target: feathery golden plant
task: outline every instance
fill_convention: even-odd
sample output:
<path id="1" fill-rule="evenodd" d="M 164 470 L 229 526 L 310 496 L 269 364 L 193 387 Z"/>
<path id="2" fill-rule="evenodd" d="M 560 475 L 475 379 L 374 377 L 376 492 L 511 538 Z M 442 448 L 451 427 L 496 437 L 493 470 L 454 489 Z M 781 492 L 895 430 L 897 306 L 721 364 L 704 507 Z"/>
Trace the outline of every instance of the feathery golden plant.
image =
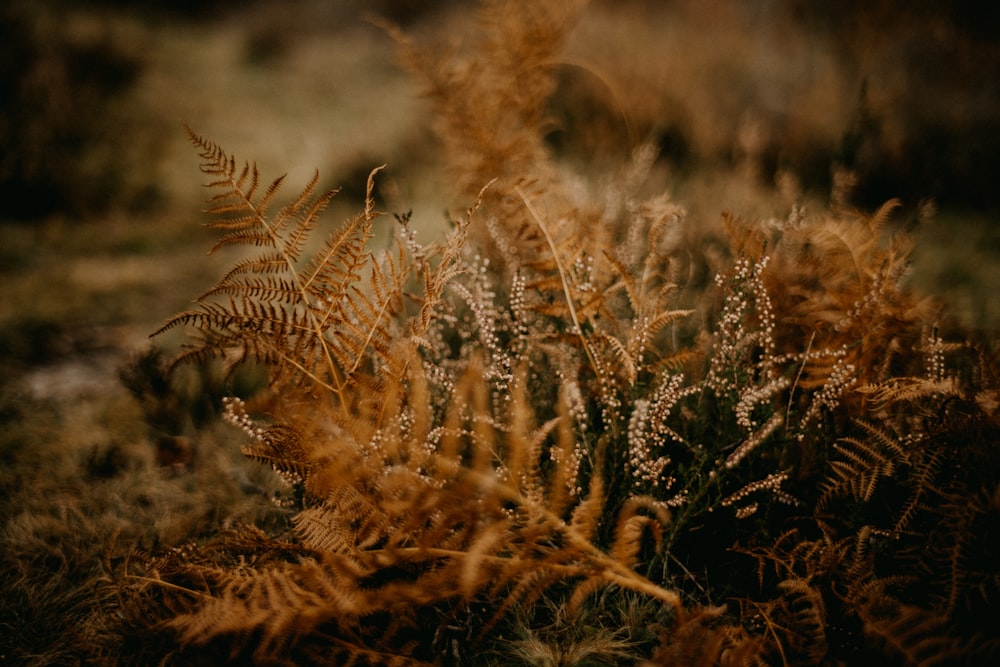
<path id="1" fill-rule="evenodd" d="M 368 254 L 367 245 L 376 215 L 371 195 L 375 170 L 368 179 L 366 209 L 328 239 L 312 257 L 303 261 L 304 247 L 335 190 L 315 195 L 318 173 L 296 198 L 271 215 L 269 210 L 285 177 L 279 177 L 262 189 L 256 165 L 238 163 L 219 147 L 186 128 L 189 137 L 201 154 L 203 171 L 213 180 L 207 185 L 219 191 L 209 201 L 210 226 L 225 232 L 211 252 L 227 246 L 248 245 L 261 250 L 247 259 L 241 260 L 199 299 L 199 309 L 174 316 L 153 335 L 181 325 L 196 328 L 201 341 L 174 362 L 219 357 L 232 366 L 251 359 L 267 366 L 273 375 L 272 382 L 309 391 L 326 390 L 344 407 L 353 399 L 347 392 L 366 363 L 389 365 L 390 322 L 402 307 L 402 284 L 407 267 L 388 253 L 378 262 Z M 363 279 L 370 289 L 358 289 Z"/>
<path id="2" fill-rule="evenodd" d="M 481 350 L 450 356 L 434 313 L 449 278 L 464 269 L 460 247 L 475 206 L 438 254 L 419 248 L 404 228 L 394 253 L 379 258 L 365 249 L 376 216 L 370 176 L 365 208 L 303 262 L 301 253 L 332 194 L 312 195 L 316 179 L 273 216 L 268 213 L 282 179 L 277 179 L 260 194 L 255 166 L 240 166 L 217 146 L 188 130 L 218 193 L 210 201 L 211 224 L 226 233 L 218 245 L 249 243 L 263 250 L 239 262 L 199 300 L 199 308 L 173 317 L 160 331 L 184 324 L 195 329 L 198 340 L 176 362 L 220 357 L 229 367 L 251 358 L 272 370 L 266 402 L 250 402 L 273 416 L 267 423 L 248 414 L 248 404 L 238 398 L 227 399 L 227 418 L 247 433 L 246 456 L 273 467 L 297 489 L 293 544 L 281 541 L 265 549 L 295 556 L 263 567 L 226 568 L 210 560 L 185 563 L 189 553 L 177 550 L 149 563 L 145 583 L 163 587 L 160 596 L 195 599 L 195 607 L 165 624 L 179 632 L 184 644 L 205 644 L 225 636 L 260 660 L 316 650 L 316 643 L 354 659 L 410 654 L 432 661 L 434 645 L 411 646 L 423 613 L 453 614 L 475 601 L 484 608 L 483 632 L 519 605 L 531 603 L 556 583 L 574 582 L 576 605 L 600 587 L 614 585 L 648 594 L 680 614 L 678 595 L 635 573 L 645 535 L 659 536 L 670 521 L 664 504 L 638 495 L 614 511 L 613 536 L 602 548 L 598 533 L 607 511 L 600 473 L 593 471 L 585 494 L 580 488 L 578 447 L 571 425 L 569 397 L 556 398 L 556 415 L 540 425 L 533 411 L 524 366 L 494 359 L 488 374 Z M 496 381 L 506 384 L 502 402 L 487 388 Z M 223 540 L 239 547 L 249 536 L 239 531 Z"/>
<path id="3" fill-rule="evenodd" d="M 960 372 L 982 356 L 970 345 L 947 345 L 934 333 L 926 336 L 920 350 L 925 372 L 920 376 L 900 377 L 856 387 L 865 417 L 854 417 L 853 427 L 833 441 L 813 509 L 810 528 L 789 530 L 773 543 L 746 550 L 757 560 L 760 586 L 781 596 L 753 606 L 769 626 L 788 627 L 780 615 L 783 583 L 794 578 L 807 584 L 827 608 L 829 649 L 844 651 L 853 636 L 852 651 L 875 650 L 907 664 L 974 664 L 995 659 L 999 646 L 981 620 L 1000 592 L 1000 579 L 995 563 L 997 532 L 988 526 L 998 511 L 991 497 L 998 461 L 990 443 L 998 436 L 996 426 L 974 398 L 992 390 L 992 381 Z M 858 415 L 854 398 L 840 407 Z"/>
<path id="4" fill-rule="evenodd" d="M 731 258 L 692 309 L 680 305 L 678 233 L 687 213 L 665 195 L 643 199 L 640 186 L 656 155 L 640 145 L 608 192 L 581 192 L 546 148 L 544 110 L 561 37 L 579 8 L 573 3 L 486 2 L 482 37 L 472 53 L 436 58 L 389 25 L 406 61 L 426 83 L 461 198 L 475 202 L 442 244 L 424 247 L 403 215 L 387 252 L 370 250 L 378 214 L 370 175 L 363 209 L 308 254 L 332 193 L 317 193 L 315 177 L 290 203 L 277 207 L 282 178 L 262 187 L 257 171 L 188 129 L 211 181 L 210 224 L 224 233 L 216 247 L 252 246 L 196 306 L 163 326 L 193 328 L 197 340 L 180 361 L 259 362 L 271 372 L 264 396 L 226 401 L 227 418 L 247 434 L 246 456 L 275 468 L 291 485 L 292 533 L 279 536 L 244 527 L 201 545 L 135 559 L 123 584 L 134 623 L 146 612 L 180 639 L 178 661 L 194 648 L 278 663 L 466 664 L 545 605 L 582 615 L 601 590 L 630 591 L 660 609 L 661 644 L 651 664 L 835 664 L 873 653 L 919 662 L 996 655 L 977 614 L 995 600 L 1000 578 L 985 556 L 995 552 L 995 456 L 984 445 L 997 436 L 995 364 L 972 345 L 952 346 L 927 333 L 934 309 L 904 286 L 909 251 L 903 236 L 884 233 L 895 201 L 870 216 L 841 210 L 816 218 L 796 214 L 772 229 L 729 216 Z M 920 593 L 916 577 L 933 585 Z"/>

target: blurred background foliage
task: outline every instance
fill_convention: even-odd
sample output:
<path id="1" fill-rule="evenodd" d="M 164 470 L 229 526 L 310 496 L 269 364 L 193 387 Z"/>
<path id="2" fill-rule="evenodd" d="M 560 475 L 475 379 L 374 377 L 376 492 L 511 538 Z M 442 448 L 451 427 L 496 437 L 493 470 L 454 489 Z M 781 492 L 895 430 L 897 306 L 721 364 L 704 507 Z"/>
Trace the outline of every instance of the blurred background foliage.
<path id="1" fill-rule="evenodd" d="M 855 203 L 870 209 L 895 196 L 910 202 L 931 198 L 943 209 L 993 213 L 999 204 L 993 181 L 1000 165 L 999 45 L 994 37 L 1000 11 L 989 3 L 912 2 L 903 9 L 891 1 L 824 3 L 795 0 L 745 2 L 629 0 L 623 3 L 594 2 L 572 35 L 554 109 L 553 146 L 562 153 L 592 156 L 594 146 L 610 154 L 649 134 L 659 138 L 663 158 L 685 174 L 754 157 L 765 186 L 781 171 L 796 174 L 805 189 L 829 192 L 833 164 L 855 171 Z M 0 170 L 4 220 L 39 219 L 58 214 L 85 217 L 119 206 L 129 210 L 162 209 L 163 180 L 154 166 L 171 156 L 163 154 L 164 132 L 176 134 L 176 114 L 197 125 L 254 123 L 263 131 L 239 138 L 248 144 L 284 142 L 290 131 L 265 126 L 265 121 L 290 127 L 324 124 L 331 128 L 308 138 L 331 156 L 354 134 L 367 134 L 365 124 L 336 133 L 347 104 L 331 104 L 328 90 L 352 70 L 364 84 L 339 94 L 365 106 L 367 116 L 420 115 L 385 79 L 395 77 L 393 45 L 363 18 L 377 15 L 417 32 L 440 33 L 457 42 L 470 13 L 464 3 L 403 0 L 320 2 L 165 2 L 61 2 L 8 2 L 0 12 L 0 126 L 5 148 Z"/>
<path id="2" fill-rule="evenodd" d="M 4 357 L 44 361 L 47 349 L 65 349 L 50 330 L 105 321 L 151 323 L 174 311 L 170 303 L 150 313 L 149 296 L 173 271 L 142 264 L 156 279 L 143 280 L 135 259 L 186 247 L 202 192 L 179 124 L 182 120 L 241 155 L 255 155 L 265 173 L 289 172 L 294 183 L 320 169 L 323 187 L 344 186 L 353 199 L 372 165 L 390 164 L 381 195 L 393 211 L 415 210 L 417 221 L 439 224 L 445 187 L 420 90 L 397 64 L 393 41 L 365 18 L 378 15 L 429 41 L 461 48 L 474 14 L 466 2 L 390 0 L 207 2 L 13 1 L 0 7 L 0 271 L 11 278 L 0 317 Z M 1000 12 L 992 3 L 912 2 L 903 9 L 890 1 L 825 3 L 799 0 L 594 1 L 570 34 L 551 107 L 550 145 L 566 162 L 586 173 L 621 164 L 636 143 L 652 137 L 660 148 L 661 186 L 711 227 L 723 209 L 768 218 L 797 201 L 824 204 L 847 182 L 852 204 L 871 210 L 894 196 L 903 199 L 909 224 L 934 218 L 920 228 L 915 280 L 934 291 L 953 292 L 958 315 L 974 327 L 997 327 L 1000 307 L 983 286 L 996 283 L 1000 235 L 993 221 L 1000 209 L 996 178 L 1000 168 L 1000 44 L 993 36 Z M 95 267 L 64 262 L 111 254 Z M 67 282 L 46 268 L 59 259 Z M 182 273 L 196 276 L 194 261 Z"/>

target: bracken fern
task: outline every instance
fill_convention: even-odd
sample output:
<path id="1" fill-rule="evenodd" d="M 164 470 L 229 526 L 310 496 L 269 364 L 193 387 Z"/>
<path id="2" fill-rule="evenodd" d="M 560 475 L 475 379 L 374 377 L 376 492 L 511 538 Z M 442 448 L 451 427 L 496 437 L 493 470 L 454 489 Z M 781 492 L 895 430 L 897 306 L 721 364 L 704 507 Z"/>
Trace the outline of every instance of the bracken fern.
<path id="1" fill-rule="evenodd" d="M 628 642 L 597 628 L 593 640 L 618 660 L 659 664 L 841 664 L 886 655 L 911 665 L 983 660 L 998 654 L 981 619 L 998 597 L 996 514 L 996 365 L 987 345 L 944 342 L 932 326 L 936 306 L 905 288 L 909 248 L 904 235 L 887 233 L 895 201 L 871 215 L 839 208 L 815 217 L 796 210 L 777 226 L 727 216 L 728 249 L 714 258 L 717 280 L 702 290 L 682 281 L 684 209 L 665 195 L 638 195 L 656 156 L 650 145 L 635 149 L 614 188 L 582 190 L 544 146 L 544 107 L 561 38 L 579 7 L 486 2 L 482 38 L 472 53 L 440 59 L 389 25 L 407 63 L 426 83 L 461 197 L 472 204 L 440 245 L 422 246 L 407 216 L 399 216 L 388 252 L 369 249 L 379 215 L 373 192 L 378 169 L 369 176 L 363 210 L 311 250 L 333 192 L 316 194 L 317 178 L 275 212 L 281 179 L 261 188 L 257 172 L 188 128 L 210 180 L 209 224 L 224 234 L 216 246 L 252 246 L 192 310 L 170 319 L 162 329 L 192 328 L 196 341 L 176 362 L 221 359 L 229 369 L 251 359 L 269 369 L 268 389 L 250 400 L 227 399 L 227 419 L 246 433 L 245 455 L 276 469 L 288 483 L 289 535 L 242 527 L 200 544 L 136 557 L 120 581 L 125 617 L 179 638 L 176 663 L 198 650 L 270 663 L 474 664 L 480 655 L 585 656 L 581 638 L 527 627 L 537 618 L 583 618 L 609 599 L 641 599 L 657 641 Z"/>

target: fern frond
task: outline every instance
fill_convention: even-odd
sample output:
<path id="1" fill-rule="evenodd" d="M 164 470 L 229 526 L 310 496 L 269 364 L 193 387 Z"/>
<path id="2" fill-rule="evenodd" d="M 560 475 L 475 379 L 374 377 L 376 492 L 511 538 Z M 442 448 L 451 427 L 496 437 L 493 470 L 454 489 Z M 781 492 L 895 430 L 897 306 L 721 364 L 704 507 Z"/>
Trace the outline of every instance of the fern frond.
<path id="1" fill-rule="evenodd" d="M 897 459 L 902 463 L 908 462 L 909 452 L 900 444 L 899 439 L 894 433 L 890 433 L 886 427 L 880 426 L 868 420 L 859 418 L 854 422 L 863 429 L 869 436 L 870 440 Z"/>
<path id="2" fill-rule="evenodd" d="M 947 619 L 919 607 L 903 604 L 886 595 L 873 594 L 867 602 L 858 608 L 859 615 L 864 625 L 865 634 L 884 645 L 888 653 L 901 659 L 908 665 L 932 666 L 956 664 L 963 656 L 963 648 L 959 641 L 951 636 Z"/>
<path id="3" fill-rule="evenodd" d="M 873 236 L 877 236 L 891 218 L 893 213 L 902 206 L 902 201 L 897 198 L 893 198 L 883 203 L 876 212 L 867 219 L 868 226 L 871 230 Z"/>
<path id="4" fill-rule="evenodd" d="M 570 524 L 570 529 L 581 538 L 592 542 L 596 535 L 599 524 L 605 509 L 604 483 L 599 475 L 592 475 L 587 497 L 574 508 Z"/>
<path id="5" fill-rule="evenodd" d="M 927 397 L 960 396 L 960 390 L 956 378 L 950 377 L 937 380 L 920 377 L 898 377 L 875 384 L 870 384 L 860 387 L 856 390 L 866 396 L 877 407 L 883 407 L 902 402 L 912 402 Z"/>
<path id="6" fill-rule="evenodd" d="M 393 526 L 392 520 L 383 509 L 375 504 L 370 497 L 358 491 L 355 487 L 344 484 L 329 495 L 321 505 L 304 509 L 293 517 L 295 528 L 305 547 L 314 551 L 343 554 L 371 548 L 385 540 Z"/>
<path id="7" fill-rule="evenodd" d="M 246 243 L 263 249 L 258 255 L 239 261 L 220 281 L 198 299 L 199 310 L 184 312 L 168 321 L 153 336 L 180 325 L 190 326 L 199 332 L 200 343 L 176 359 L 175 363 L 219 357 L 237 361 L 253 359 L 273 367 L 272 383 L 289 381 L 294 387 L 311 385 L 331 392 L 344 406 L 351 402 L 346 390 L 362 367 L 370 363 L 374 374 L 391 361 L 390 348 L 398 336 L 389 323 L 403 309 L 403 285 L 410 268 L 401 250 L 398 260 L 387 254 L 381 264 L 365 250 L 376 215 L 373 198 L 373 178 L 381 168 L 374 169 L 367 180 L 365 209 L 335 233 L 303 264 L 300 259 L 335 189 L 317 195 L 318 173 L 292 200 L 272 215 L 268 210 L 284 179 L 277 179 L 260 195 L 257 167 L 246 165 L 240 170 L 232 157 L 185 125 L 186 132 L 202 157 L 202 170 L 214 178 L 209 187 L 221 191 L 209 200 L 210 225 L 226 231 L 215 247 Z"/>
<path id="8" fill-rule="evenodd" d="M 281 254 L 291 265 L 297 265 L 308 239 L 318 224 L 319 217 L 329 203 L 338 194 L 339 189 L 328 190 L 317 196 L 313 196 L 319 180 L 319 172 L 316 171 L 311 179 L 295 199 L 283 207 L 275 217 L 271 225 L 276 234 L 283 236 L 283 242 L 281 246 Z"/>
<path id="9" fill-rule="evenodd" d="M 787 624 L 790 635 L 787 640 L 799 655 L 803 656 L 808 664 L 819 665 L 827 655 L 827 626 L 826 611 L 822 596 L 810 583 L 801 579 L 788 579 L 779 583 L 778 587 L 782 594 L 781 603 L 788 617 Z"/>
<path id="10" fill-rule="evenodd" d="M 935 449 L 927 447 L 921 449 L 919 460 L 914 456 L 909 457 L 913 468 L 910 475 L 910 481 L 912 488 L 910 495 L 900 511 L 893 532 L 900 533 L 906 529 L 917 514 L 930 503 L 927 496 L 934 493 L 937 489 L 937 477 L 947 457 L 947 452 L 943 449 Z"/>
<path id="11" fill-rule="evenodd" d="M 855 500 L 868 502 L 873 496 L 880 479 L 892 478 L 898 466 L 909 464 L 909 454 L 899 443 L 895 435 L 865 420 L 856 420 L 857 424 L 868 433 L 868 438 L 846 436 L 839 439 L 834 447 L 838 457 L 829 462 L 829 473 L 821 485 L 822 491 L 818 503 L 821 507 L 838 494 L 846 491 Z"/>
<path id="12" fill-rule="evenodd" d="M 420 313 L 411 323 L 411 335 L 423 336 L 429 327 L 434 311 L 441 302 L 445 286 L 464 271 L 460 256 L 467 239 L 469 226 L 475 213 L 479 210 L 488 191 L 497 182 L 495 177 L 480 189 L 472 205 L 468 207 L 464 219 L 457 221 L 453 232 L 439 253 L 440 257 L 437 266 L 432 270 L 426 263 L 422 274 L 423 288 Z"/>
<path id="13" fill-rule="evenodd" d="M 648 534 L 657 546 L 661 543 L 663 529 L 670 525 L 670 513 L 663 502 L 649 496 L 633 496 L 628 499 L 617 517 L 615 536 L 610 552 L 615 561 L 626 566 L 635 565 L 642 545 L 642 541 Z M 650 514 L 640 514 L 641 509 Z"/>
<path id="14" fill-rule="evenodd" d="M 611 367 L 618 369 L 618 372 L 625 381 L 628 387 L 634 385 L 638 374 L 638 365 L 637 361 L 623 343 L 616 337 L 604 334 L 598 334 L 594 336 L 595 342 L 599 342 L 609 350 Z"/>
<path id="15" fill-rule="evenodd" d="M 588 577 L 574 586 L 572 594 L 566 604 L 570 613 L 577 613 L 583 606 L 588 598 L 610 585 L 606 578 L 599 574 Z"/>
<path id="16" fill-rule="evenodd" d="M 504 522 L 497 522 L 480 531 L 463 555 L 458 576 L 458 588 L 465 599 L 472 599 L 483 587 L 483 582 L 488 581 L 496 575 L 496 562 L 490 562 L 491 567 L 485 569 L 484 566 L 495 554 L 504 552 L 511 537 L 510 527 Z"/>
<path id="17" fill-rule="evenodd" d="M 335 619 L 347 621 L 371 605 L 366 600 L 367 595 L 353 585 L 354 573 L 343 572 L 330 561 L 322 563 L 305 558 L 300 563 L 262 572 L 249 571 L 242 576 L 232 578 L 220 595 L 202 606 L 194 613 L 177 616 L 168 624 L 178 630 L 186 643 L 202 644 L 218 636 L 231 636 L 241 644 L 247 644 L 256 633 L 254 656 L 260 660 L 274 657 L 288 650 L 297 638 L 308 634 L 308 630 Z"/>
<path id="18" fill-rule="evenodd" d="M 655 337 L 667 326 L 679 320 L 692 315 L 695 311 L 691 309 L 666 309 L 652 316 L 651 318 L 642 320 L 641 325 L 638 330 L 637 339 L 650 339 Z"/>
<path id="19" fill-rule="evenodd" d="M 322 294 L 326 292 L 334 296 L 342 294 L 346 291 L 348 286 L 360 280 L 366 256 L 364 253 L 367 242 L 371 236 L 371 219 L 359 214 L 353 217 L 336 232 L 329 235 L 321 248 L 310 257 L 301 273 L 300 281 L 302 290 L 310 294 Z M 330 300 L 331 306 L 337 302 L 335 298 Z"/>

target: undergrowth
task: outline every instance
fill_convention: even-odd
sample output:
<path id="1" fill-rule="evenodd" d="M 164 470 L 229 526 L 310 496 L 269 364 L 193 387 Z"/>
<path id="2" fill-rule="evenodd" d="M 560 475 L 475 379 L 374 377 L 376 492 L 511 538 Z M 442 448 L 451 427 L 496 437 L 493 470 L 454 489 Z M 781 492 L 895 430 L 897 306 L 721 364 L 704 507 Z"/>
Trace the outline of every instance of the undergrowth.
<path id="1" fill-rule="evenodd" d="M 614 180 L 588 183 L 554 159 L 545 144 L 546 106 L 562 36 L 579 10 L 569 2 L 484 4 L 482 37 L 467 54 L 423 49 L 390 25 L 406 64 L 425 82 L 458 196 L 468 208 L 436 243 L 423 241 L 407 215 L 384 216 L 374 195 L 382 167 L 371 170 L 362 209 L 338 228 L 327 228 L 322 213 L 336 193 L 319 191 L 316 177 L 285 202 L 283 177 L 271 180 L 188 127 L 210 189 L 209 225 L 221 233 L 215 248 L 246 250 L 190 310 L 171 318 L 157 333 L 184 327 L 193 337 L 173 364 L 219 364 L 228 372 L 252 364 L 267 371 L 266 388 L 252 396 L 224 398 L 225 418 L 243 432 L 245 456 L 277 471 L 285 484 L 274 500 L 291 515 L 290 525 L 235 525 L 200 540 L 139 551 L 109 566 L 109 603 L 131 650 L 120 662 L 185 664 L 224 660 L 274 664 L 464 664 L 835 665 L 885 660 L 892 664 L 984 664 L 999 655 L 988 613 L 998 597 L 997 363 L 988 343 L 942 337 L 935 325 L 940 306 L 905 287 L 910 249 L 905 233 L 893 229 L 894 200 L 870 215 L 835 204 L 817 215 L 793 208 L 785 219 L 761 222 L 725 215 L 726 238 L 697 248 L 685 244 L 686 209 L 663 194 L 645 194 L 656 151 L 641 143 Z"/>

